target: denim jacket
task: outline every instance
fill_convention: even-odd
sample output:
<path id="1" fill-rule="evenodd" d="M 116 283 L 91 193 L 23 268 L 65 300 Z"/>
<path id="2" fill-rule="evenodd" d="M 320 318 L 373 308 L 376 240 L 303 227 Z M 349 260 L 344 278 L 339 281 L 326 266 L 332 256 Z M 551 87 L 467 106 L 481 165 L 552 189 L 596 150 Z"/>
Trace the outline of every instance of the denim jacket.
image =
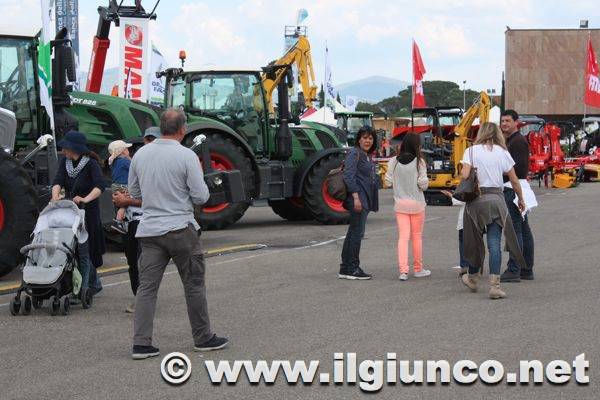
<path id="1" fill-rule="evenodd" d="M 352 210 L 354 206 L 352 193 L 358 193 L 363 209 L 375 212 L 379 210 L 378 187 L 378 177 L 376 173 L 376 165 L 364 151 L 354 146 L 348 153 L 344 162 L 344 171 L 343 175 L 344 181 L 347 187 L 348 195 L 343 204 L 344 208 L 348 210 Z"/>

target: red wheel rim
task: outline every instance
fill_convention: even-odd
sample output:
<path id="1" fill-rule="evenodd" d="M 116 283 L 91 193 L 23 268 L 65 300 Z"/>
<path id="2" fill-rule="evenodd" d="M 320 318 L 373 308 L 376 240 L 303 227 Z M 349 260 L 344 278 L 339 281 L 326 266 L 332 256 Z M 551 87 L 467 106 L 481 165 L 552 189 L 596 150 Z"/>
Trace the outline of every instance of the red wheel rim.
<path id="1" fill-rule="evenodd" d="M 4 221 L 5 217 L 4 210 L 4 205 L 2 199 L 0 199 L 0 231 L 2 231 L 4 227 Z"/>
<path id="2" fill-rule="evenodd" d="M 322 185 L 322 193 L 323 199 L 326 205 L 332 210 L 336 212 L 341 213 L 346 212 L 346 211 L 343 207 L 343 201 L 338 200 L 334 198 L 328 193 L 326 180 L 325 179 Z"/>
<path id="3" fill-rule="evenodd" d="M 220 171 L 225 171 L 234 169 L 233 163 L 225 156 L 221 154 L 217 153 L 210 153 L 212 169 Z M 222 211 L 228 207 L 231 204 L 227 202 L 208 207 L 204 207 L 202 211 L 208 214 L 217 213 Z"/>

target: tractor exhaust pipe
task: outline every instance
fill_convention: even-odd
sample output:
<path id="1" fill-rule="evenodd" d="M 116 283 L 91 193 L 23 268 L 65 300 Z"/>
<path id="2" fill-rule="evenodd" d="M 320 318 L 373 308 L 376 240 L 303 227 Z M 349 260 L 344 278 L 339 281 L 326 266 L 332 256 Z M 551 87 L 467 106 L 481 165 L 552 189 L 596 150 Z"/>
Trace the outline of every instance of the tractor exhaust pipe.
<path id="1" fill-rule="evenodd" d="M 289 124 L 291 117 L 289 109 L 288 86 L 289 74 L 286 74 L 286 77 L 279 82 L 278 87 L 278 120 L 279 126 L 275 138 L 275 145 L 276 149 L 275 153 L 275 157 L 280 160 L 286 160 L 290 158 L 292 154 L 292 136 L 289 128 Z"/>

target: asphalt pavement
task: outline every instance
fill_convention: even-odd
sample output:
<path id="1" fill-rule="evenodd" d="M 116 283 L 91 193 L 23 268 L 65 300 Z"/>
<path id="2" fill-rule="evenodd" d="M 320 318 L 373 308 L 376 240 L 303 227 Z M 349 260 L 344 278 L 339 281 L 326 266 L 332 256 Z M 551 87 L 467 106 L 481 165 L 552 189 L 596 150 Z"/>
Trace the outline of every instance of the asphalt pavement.
<path id="1" fill-rule="evenodd" d="M 536 189 L 540 206 L 531 214 L 531 225 L 536 238 L 536 280 L 503 285 L 508 298 L 494 301 L 488 299 L 486 283 L 478 293 L 470 293 L 459 281 L 457 272 L 451 268 L 457 261 L 456 207 L 428 207 L 424 239 L 425 262 L 433 272 L 430 277 L 399 282 L 395 246 L 397 236 L 389 191 L 382 191 L 381 212 L 369 216 L 361 256 L 363 268 L 375 277 L 370 281 L 343 281 L 336 279 L 345 226 L 321 226 L 311 222 L 293 223 L 282 220 L 265 207 L 252 208 L 236 226 L 219 232 L 204 232 L 202 238 L 206 247 L 264 243 L 263 249 L 207 258 L 207 291 L 212 327 L 216 333 L 231 338 L 228 349 L 210 353 L 194 353 L 182 286 L 174 267 L 169 266 L 160 290 L 154 329 L 154 344 L 160 348 L 162 356 L 142 361 L 131 361 L 132 316 L 123 311 L 132 298 L 126 273 L 104 277 L 105 289 L 96 298 L 93 308 L 87 311 L 74 306 L 70 315 L 50 317 L 47 307 L 27 316 L 11 317 L 7 306 L 11 295 L 0 296 L 0 399 L 64 398 L 69 399 L 323 399 L 367 397 L 359 385 L 341 384 L 287 385 L 280 374 L 275 385 L 249 384 L 245 377 L 236 384 L 211 385 L 203 362 L 207 360 L 321 360 L 320 372 L 333 372 L 333 353 L 356 352 L 358 360 L 385 360 L 387 353 L 396 352 L 398 360 L 472 360 L 478 364 L 491 358 L 502 362 L 507 372 L 518 372 L 519 360 L 540 360 L 545 364 L 556 359 L 572 360 L 583 352 L 589 362 L 590 384 L 543 385 L 486 385 L 478 382 L 472 385 L 384 385 L 375 395 L 380 398 L 435 399 L 600 399 L 598 333 L 600 329 L 599 272 L 600 184 L 585 184 L 569 190 Z M 192 360 L 192 372 L 188 382 L 180 386 L 170 386 L 160 377 L 161 358 L 171 352 L 182 352 Z"/>

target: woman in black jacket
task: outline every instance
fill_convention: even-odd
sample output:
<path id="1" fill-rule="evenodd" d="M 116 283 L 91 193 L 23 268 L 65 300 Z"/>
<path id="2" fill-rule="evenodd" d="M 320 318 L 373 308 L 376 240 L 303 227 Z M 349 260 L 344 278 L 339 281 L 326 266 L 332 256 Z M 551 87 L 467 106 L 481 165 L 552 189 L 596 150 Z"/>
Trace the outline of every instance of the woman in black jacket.
<path id="1" fill-rule="evenodd" d="M 342 261 L 338 278 L 342 279 L 359 280 L 372 279 L 371 275 L 366 273 L 361 269 L 359 256 L 362 238 L 365 230 L 367 216 L 370 211 L 377 212 L 379 207 L 378 194 L 378 177 L 376 171 L 376 165 L 372 160 L 371 155 L 377 147 L 375 131 L 370 127 L 366 126 L 358 131 L 355 147 L 349 151 L 344 162 L 344 181 L 347 187 L 348 195 L 343 204 L 345 209 L 350 212 L 350 222 L 344 243 L 341 257 Z"/>
<path id="2" fill-rule="evenodd" d="M 85 134 L 71 130 L 57 144 L 64 156 L 60 159 L 57 172 L 53 182 L 52 193 L 52 201 L 61 199 L 61 192 L 64 188 L 65 197 L 70 199 L 78 205 L 84 204 L 86 229 L 89 235 L 88 241 L 79 246 L 80 263 L 88 263 L 89 268 L 81 268 L 84 272 L 82 287 L 89 287 L 94 295 L 101 290 L 102 286 L 96 271 L 103 263 L 102 256 L 105 252 L 105 242 L 100 213 L 99 198 L 105 186 L 98 156 L 88 149 Z M 90 277 L 85 277 L 87 269 Z"/>

